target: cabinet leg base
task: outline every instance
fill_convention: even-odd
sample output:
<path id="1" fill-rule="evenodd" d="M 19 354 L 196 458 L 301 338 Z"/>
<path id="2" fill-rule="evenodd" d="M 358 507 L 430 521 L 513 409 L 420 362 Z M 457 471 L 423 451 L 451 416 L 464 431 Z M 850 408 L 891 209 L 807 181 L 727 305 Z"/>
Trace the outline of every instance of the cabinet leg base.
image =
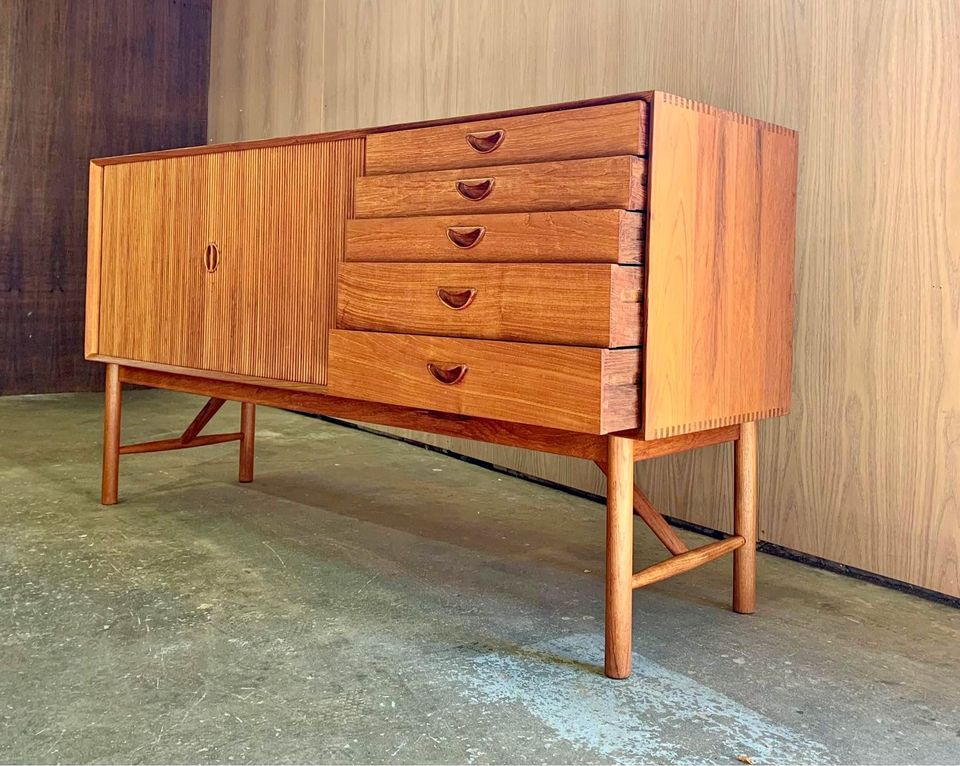
<path id="1" fill-rule="evenodd" d="M 103 449 L 101 493 L 101 505 L 112 505 L 118 503 L 118 492 L 122 390 L 118 364 L 108 364 L 106 372 Z"/>
<path id="2" fill-rule="evenodd" d="M 604 672 L 609 678 L 622 679 L 630 676 L 632 643 L 632 591 L 691 570 L 728 553 L 733 553 L 733 611 L 745 614 L 754 613 L 756 605 L 757 482 L 757 422 L 749 422 L 741 425 L 735 442 L 735 474 L 734 535 L 690 551 L 641 490 L 634 487 L 633 472 L 635 459 L 642 459 L 631 440 L 613 436 L 608 437 L 607 461 L 595 461 L 607 476 L 607 495 L 605 653 Z M 633 573 L 633 513 L 638 515 L 671 553 L 671 557 Z"/>
<path id="3" fill-rule="evenodd" d="M 239 464 L 239 482 L 249 482 L 253 480 L 255 424 L 255 404 L 241 401 L 241 418 L 240 431 L 207 435 L 200 433 L 225 403 L 225 399 L 213 397 L 209 399 L 180 437 L 125 445 L 120 444 L 122 389 L 122 381 L 119 365 L 111 363 L 107 365 L 106 376 L 101 499 L 101 505 L 112 505 L 118 503 L 119 459 L 121 455 L 166 451 L 191 448 L 236 441 L 240 443 Z"/>
<path id="4" fill-rule="evenodd" d="M 241 402 L 241 428 L 239 478 L 240 483 L 248 483 L 253 481 L 254 463 L 255 421 L 255 405 L 247 402 Z"/>
<path id="5" fill-rule="evenodd" d="M 632 662 L 632 621 L 633 529 L 633 488 L 634 466 L 633 440 L 611 435 L 608 439 L 608 459 L 605 594 L 605 652 L 604 671 L 606 676 L 615 679 L 625 679 L 630 675 Z"/>
<path id="6" fill-rule="evenodd" d="M 744 544 L 733 552 L 733 586 L 732 607 L 735 612 L 743 614 L 753 614 L 756 608 L 756 553 L 758 521 L 757 507 L 758 483 L 758 453 L 757 422 L 742 423 L 740 437 L 735 443 L 734 533 L 744 538 Z"/>

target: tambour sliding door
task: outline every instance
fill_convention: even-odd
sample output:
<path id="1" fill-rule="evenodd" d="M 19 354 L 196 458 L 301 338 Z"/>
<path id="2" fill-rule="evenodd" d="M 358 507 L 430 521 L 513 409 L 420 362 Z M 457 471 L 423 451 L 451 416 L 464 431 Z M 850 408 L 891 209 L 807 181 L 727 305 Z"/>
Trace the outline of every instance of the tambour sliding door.
<path id="1" fill-rule="evenodd" d="M 259 279 L 256 273 L 262 196 L 259 149 L 211 154 L 206 199 L 208 214 L 207 235 L 211 261 L 205 265 L 205 277 L 203 285 L 203 309 L 202 368 L 206 370 L 253 375 L 249 361 L 254 355 L 247 330 L 259 302 L 255 289 Z"/>
<path id="2" fill-rule="evenodd" d="M 275 147 L 262 147 L 164 159 L 112 164 L 104 168 L 100 353 L 104 356 L 274 380 L 326 384 L 327 334 L 334 325 L 337 265 L 342 259 L 345 222 L 352 209 L 354 179 L 363 173 L 363 138 Z"/>
<path id="3" fill-rule="evenodd" d="M 354 178 L 362 173 L 362 139 L 251 149 L 213 156 L 208 195 L 211 243 L 216 246 L 220 257 L 216 269 L 207 275 L 204 292 L 203 368 L 246 376 L 318 384 L 326 383 L 327 335 L 335 320 L 336 268 L 342 257 L 345 221 L 351 209 Z"/>
<path id="4" fill-rule="evenodd" d="M 200 367 L 203 299 L 203 252 L 205 247 L 207 158 L 200 156 L 110 165 L 104 168 L 102 214 L 100 334 L 98 352 L 104 355 L 185 367 Z"/>
<path id="5" fill-rule="evenodd" d="M 317 384 L 326 384 L 327 336 L 335 321 L 336 280 L 337 266 L 342 259 L 345 221 L 351 209 L 354 178 L 362 173 L 362 139 L 263 149 L 260 163 L 262 192 L 259 240 L 253 272 L 256 282 L 249 294 L 258 304 L 245 320 L 246 346 L 251 352 L 249 374 Z"/>

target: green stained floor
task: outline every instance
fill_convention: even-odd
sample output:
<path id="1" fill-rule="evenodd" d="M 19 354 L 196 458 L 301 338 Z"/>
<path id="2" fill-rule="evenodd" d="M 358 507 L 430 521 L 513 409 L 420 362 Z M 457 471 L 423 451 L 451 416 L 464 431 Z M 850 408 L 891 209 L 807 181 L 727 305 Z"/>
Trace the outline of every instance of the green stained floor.
<path id="1" fill-rule="evenodd" d="M 275 410 L 258 411 L 257 481 L 236 484 L 236 444 L 121 459 L 121 504 L 107 509 L 98 506 L 101 398 L 84 394 L 0 398 L 0 762 L 554 763 L 649 762 L 736 764 L 738 754 L 760 763 L 960 763 L 960 611 L 779 559 L 759 556 L 760 612 L 747 618 L 728 611 L 729 560 L 644 590 L 635 595 L 635 673 L 626 683 L 602 677 L 602 506 L 388 439 Z M 125 394 L 124 440 L 161 438 L 178 433 L 203 401 L 153 390 Z M 663 555 L 655 540 L 638 534 L 636 560 L 649 563 Z M 212 426 L 235 431 L 239 408 L 228 404 Z"/>

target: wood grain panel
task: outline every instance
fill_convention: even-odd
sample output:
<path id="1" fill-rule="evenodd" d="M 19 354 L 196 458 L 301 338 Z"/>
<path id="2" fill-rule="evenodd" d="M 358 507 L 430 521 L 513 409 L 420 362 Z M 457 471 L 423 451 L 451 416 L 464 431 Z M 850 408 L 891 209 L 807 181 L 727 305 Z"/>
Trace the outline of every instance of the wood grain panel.
<path id="1" fill-rule="evenodd" d="M 602 436 L 439 412 L 328 395 L 321 389 L 307 391 L 302 383 L 298 389 L 259 385 L 255 382 L 193 376 L 187 371 L 175 372 L 125 366 L 120 368 L 121 381 L 190 393 L 219 396 L 236 401 L 249 402 L 348 420 L 408 427 L 439 434 L 453 434 L 503 445 L 523 445 L 546 452 L 564 455 L 577 455 L 589 460 L 600 460 L 606 458 L 606 438 Z M 713 439 L 730 439 L 730 435 L 713 433 Z M 675 443 L 668 445 L 674 449 L 686 448 L 686 444 Z M 671 442 L 663 439 L 658 445 Z"/>
<path id="2" fill-rule="evenodd" d="M 793 132 L 659 92 L 653 102 L 648 238 L 644 396 L 644 430 L 647 440 L 785 414 L 790 408 L 792 347 L 794 244 L 796 214 L 797 138 Z"/>
<path id="3" fill-rule="evenodd" d="M 84 362 L 84 327 L 87 225 L 88 160 L 95 156 L 202 143 L 206 140 L 210 0 L 158 0 L 149 4 L 127 0 L 86 0 L 66 3 L 59 0 L 5 0 L 0 3 L 0 313 L 0 395 L 103 389 L 103 367 Z"/>
<path id="4" fill-rule="evenodd" d="M 648 104 L 640 100 L 577 109 L 383 133 L 370 136 L 367 142 L 367 174 L 399 173 L 456 167 L 474 167 L 624 155 L 641 155 L 646 153 Z M 481 144 L 481 139 L 496 143 Z M 479 148 L 470 144 L 472 139 Z"/>
<path id="5" fill-rule="evenodd" d="M 99 332 L 99 352 L 106 355 L 190 367 L 198 366 L 201 361 L 203 323 L 203 254 L 205 240 L 208 158 L 198 157 L 111 166 L 103 171 L 102 238 Z"/>
<path id="6" fill-rule="evenodd" d="M 641 339 L 641 311 L 642 271 L 640 267 L 566 264 L 523 265 L 489 264 L 481 265 L 352 263 L 341 266 L 338 293 L 338 328 L 601 347 L 639 346 Z M 440 291 L 445 291 L 446 298 L 468 296 L 469 304 L 455 309 L 441 299 Z"/>
<path id="7" fill-rule="evenodd" d="M 204 279 L 204 367 L 245 376 L 318 384 L 326 380 L 327 330 L 334 326 L 336 272 L 343 253 L 343 226 L 352 205 L 353 179 L 362 171 L 363 143 L 358 139 L 340 141 L 254 149 L 207 156 L 211 164 L 210 202 L 211 216 L 210 240 L 220 245 L 220 267 Z"/>
<path id="8" fill-rule="evenodd" d="M 644 206 L 645 180 L 645 160 L 632 156 L 449 170 L 361 177 L 357 181 L 355 214 L 357 218 L 474 213 L 614 208 L 642 210 Z M 458 187 L 461 183 L 490 185 L 489 193 L 480 199 L 468 199 Z"/>
<path id="9" fill-rule="evenodd" d="M 344 221 L 352 207 L 353 181 L 363 166 L 363 140 L 344 140 L 108 164 L 98 171 L 103 174 L 102 253 L 100 285 L 101 312 L 92 316 L 91 327 L 100 324 L 98 353 L 108 357 L 205 369 L 249 377 L 318 384 L 326 380 L 327 330 L 335 325 L 336 267 L 342 258 Z M 216 248 L 216 268 L 204 261 L 207 247 Z"/>
<path id="10" fill-rule="evenodd" d="M 229 133 L 233 140 L 313 133 L 323 130 L 322 122 L 324 99 L 324 17 L 327 4 L 313 0 L 286 0 L 281 4 L 244 0 L 216 1 L 211 33 L 211 44 L 219 53 L 210 59 L 209 119 L 219 127 L 209 135 L 217 143 L 223 143 L 223 136 Z M 244 45 L 237 44 L 238 32 L 244 39 Z M 247 46 L 253 46 L 258 53 L 254 57 Z"/>
<path id="11" fill-rule="evenodd" d="M 87 266 L 85 304 L 84 352 L 86 357 L 96 354 L 99 350 L 101 283 L 102 236 L 104 178 L 103 168 L 90 162 L 89 171 L 89 192 L 87 235 Z"/>
<path id="12" fill-rule="evenodd" d="M 529 213 L 352 219 L 347 222 L 345 260 L 373 262 L 502 262 L 639 263 L 644 252 L 644 215 L 620 210 L 587 210 Z M 466 246 L 454 244 L 456 235 L 461 243 L 473 243 Z"/>
<path id="13" fill-rule="evenodd" d="M 639 352 L 635 350 L 610 350 L 340 330 L 333 330 L 330 337 L 330 394 L 492 419 L 594 433 L 628 429 L 638 426 L 638 404 Z M 429 369 L 431 365 L 442 370 L 462 369 L 463 376 L 453 384 L 442 384 Z"/>
<path id="14" fill-rule="evenodd" d="M 764 540 L 958 596 L 960 583 L 960 327 L 960 130 L 960 34 L 960 9 L 954 0 L 779 0 L 745 3 L 734 0 L 624 0 L 439 2 L 407 0 L 403 3 L 216 0 L 209 136 L 218 141 L 370 126 L 506 109 L 655 87 L 798 129 L 800 137 L 793 407 L 790 416 L 760 424 L 760 533 Z M 659 509 L 705 526 L 731 531 L 732 448 L 720 447 L 640 464 L 637 481 Z M 605 492 L 600 471 L 584 461 L 404 431 L 408 436 L 598 494 Z"/>
<path id="15" fill-rule="evenodd" d="M 202 271 L 202 357 L 200 366 L 212 370 L 237 373 L 250 368 L 254 350 L 249 344 L 249 327 L 256 324 L 258 303 L 255 291 L 260 276 L 257 270 L 260 239 L 258 215 L 262 202 L 261 152 L 253 151 L 209 155 L 205 157 L 208 170 L 206 201 L 208 213 L 202 236 L 204 249 L 209 245 L 217 247 L 219 262 L 214 272 Z M 190 215 L 185 209 L 181 214 Z"/>
<path id="16" fill-rule="evenodd" d="M 264 201 L 258 266 L 252 271 L 260 278 L 255 290 L 258 300 L 257 321 L 249 347 L 255 351 L 254 364 L 243 373 L 266 377 L 323 384 L 326 380 L 327 332 L 335 326 L 337 268 L 343 256 L 343 234 L 345 221 L 353 207 L 354 179 L 363 169 L 363 142 L 360 138 L 334 142 L 264 150 Z"/>

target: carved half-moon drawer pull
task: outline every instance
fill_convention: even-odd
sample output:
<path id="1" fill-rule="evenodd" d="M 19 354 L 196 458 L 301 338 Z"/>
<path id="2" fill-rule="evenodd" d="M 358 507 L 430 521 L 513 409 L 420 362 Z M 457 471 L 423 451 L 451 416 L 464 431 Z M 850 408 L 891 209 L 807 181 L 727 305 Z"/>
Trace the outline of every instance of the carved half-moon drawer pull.
<path id="1" fill-rule="evenodd" d="M 468 366 L 464 364 L 460 364 L 449 367 L 441 367 L 433 363 L 427 363 L 427 368 L 433 377 L 442 384 L 447 385 L 454 385 L 462 381 L 468 370 Z"/>
<path id="2" fill-rule="evenodd" d="M 447 238 L 457 247 L 461 249 L 468 249 L 477 245 L 483 238 L 485 234 L 485 227 L 447 227 L 446 232 Z"/>
<path id="3" fill-rule="evenodd" d="M 207 272 L 212 273 L 216 271 L 219 261 L 219 250 L 217 244 L 211 242 L 206 247 L 204 255 L 204 265 Z"/>
<path id="4" fill-rule="evenodd" d="M 456 188 L 458 193 L 464 198 L 473 201 L 480 201 L 487 197 L 493 190 L 495 179 L 491 178 L 479 179 L 460 180 L 456 182 Z"/>
<path id="5" fill-rule="evenodd" d="M 478 291 L 474 288 L 460 289 L 449 289 L 441 287 L 437 289 L 436 293 L 440 301 L 449 308 L 455 310 L 462 310 L 468 307 L 473 301 Z"/>
<path id="6" fill-rule="evenodd" d="M 472 149 L 479 153 L 484 154 L 492 152 L 498 148 L 503 142 L 505 135 L 505 130 L 496 130 L 488 132 L 478 132 L 466 134 L 465 139 Z"/>

